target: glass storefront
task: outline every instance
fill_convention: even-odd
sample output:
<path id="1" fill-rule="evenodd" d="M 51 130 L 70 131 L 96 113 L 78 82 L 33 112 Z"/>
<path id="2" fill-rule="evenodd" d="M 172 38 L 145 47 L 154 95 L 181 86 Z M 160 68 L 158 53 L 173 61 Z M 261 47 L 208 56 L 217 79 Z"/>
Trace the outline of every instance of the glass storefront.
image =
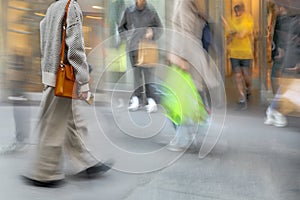
<path id="1" fill-rule="evenodd" d="M 24 87 L 27 92 L 40 92 L 42 89 L 40 67 L 39 34 L 39 24 L 52 0 L 10 0 L 6 1 L 1 1 L 0 6 L 2 18 L 1 22 L 0 40 L 1 62 L 2 66 L 1 71 L 2 76 L 1 83 L 1 88 L 8 88 L 7 82 L 8 76 L 6 76 L 7 70 L 12 63 L 9 58 L 17 51 L 25 57 L 24 65 L 25 71 L 26 83 Z M 105 58 L 110 54 L 109 50 L 99 47 L 103 41 L 116 33 L 116 22 L 118 21 L 125 7 L 135 2 L 134 0 L 91 0 L 87 1 L 78 1 L 83 11 L 84 17 L 84 23 L 83 28 L 85 39 L 86 51 L 89 63 L 93 66 L 94 72 L 99 74 L 106 67 Z M 214 33 L 214 40 L 218 45 L 218 52 L 211 52 L 211 55 L 219 67 L 224 77 L 229 76 L 231 72 L 226 54 L 226 47 L 224 43 L 223 31 L 220 27 L 221 21 L 220 19 L 221 15 L 230 16 L 232 6 L 235 0 L 226 1 L 220 0 L 203 0 L 203 5 L 209 17 L 209 22 Z M 245 0 L 247 9 L 251 12 L 254 17 L 255 21 L 254 47 L 255 51 L 254 74 L 257 74 L 257 88 L 261 88 L 266 89 L 266 85 L 267 73 L 265 69 L 266 57 L 266 52 L 258 51 L 258 49 L 266 48 L 265 31 L 266 23 L 262 23 L 267 20 L 265 0 Z M 168 27 L 168 19 L 170 18 L 174 1 L 172 0 L 148 0 L 156 8 L 163 22 L 164 26 Z M 121 62 L 121 66 L 111 70 L 123 74 L 130 66 L 128 60 Z M 127 80 L 130 85 L 131 78 L 130 77 Z"/>
<path id="2" fill-rule="evenodd" d="M 54 0 L 10 0 L 1 2 L 2 18 L 1 40 L 3 43 L 2 57 L 10 58 L 17 51 L 25 57 L 24 68 L 24 77 L 26 77 L 24 88 L 26 92 L 40 92 L 42 89 L 40 67 L 39 34 L 39 23 L 43 17 L 48 7 Z M 83 29 L 87 54 L 89 59 L 88 61 L 93 67 L 95 73 L 100 73 L 105 66 L 105 58 L 108 52 L 104 49 L 98 48 L 103 41 L 114 34 L 115 34 L 115 29 L 112 25 L 118 21 L 125 7 L 130 5 L 135 1 L 129 0 L 96 0 L 91 0 L 87 1 L 78 1 L 82 9 L 84 17 L 83 22 Z M 2 64 L 2 74 L 4 77 L 1 84 L 4 90 L 9 88 L 9 81 L 5 78 L 7 69 L 14 63 L 9 61 Z M 153 0 L 149 0 L 150 3 L 156 7 L 162 20 L 164 21 L 164 13 L 165 7 L 164 1 Z M 127 66 L 123 66 L 119 71 L 126 70 Z M 96 58 L 89 55 L 96 54 Z M 118 6 L 119 10 L 115 8 Z"/>

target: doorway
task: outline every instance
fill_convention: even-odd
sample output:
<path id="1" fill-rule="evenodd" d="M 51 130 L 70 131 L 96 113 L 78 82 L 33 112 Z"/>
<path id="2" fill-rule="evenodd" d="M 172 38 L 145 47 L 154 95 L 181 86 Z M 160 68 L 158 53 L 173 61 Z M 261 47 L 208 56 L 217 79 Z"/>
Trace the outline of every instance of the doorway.
<path id="1" fill-rule="evenodd" d="M 223 4 L 223 9 L 224 17 L 229 20 L 233 15 L 233 7 L 239 2 L 244 2 L 246 12 L 248 12 L 252 15 L 254 22 L 254 27 L 252 39 L 253 58 L 252 67 L 252 92 L 254 96 L 252 99 L 258 101 L 254 104 L 267 101 L 268 97 L 269 90 L 267 80 L 267 73 L 268 69 L 267 60 L 267 46 L 266 42 L 267 18 L 266 0 L 230 0 Z M 224 63 L 225 85 L 228 91 L 227 92 L 228 96 L 236 96 L 235 92 L 235 84 L 232 75 L 231 63 L 228 57 L 228 53 L 227 48 L 225 43 L 224 45 Z M 223 35 L 223 41 L 225 41 L 225 35 Z"/>

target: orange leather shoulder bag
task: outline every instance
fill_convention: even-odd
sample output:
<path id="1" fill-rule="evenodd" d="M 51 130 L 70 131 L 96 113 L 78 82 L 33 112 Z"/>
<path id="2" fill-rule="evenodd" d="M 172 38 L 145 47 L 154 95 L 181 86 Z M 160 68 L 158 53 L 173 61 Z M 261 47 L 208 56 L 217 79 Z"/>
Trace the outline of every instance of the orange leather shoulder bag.
<path id="1" fill-rule="evenodd" d="M 66 37 L 67 19 L 68 10 L 71 0 L 69 0 L 66 6 L 65 11 L 63 22 L 62 40 L 61 44 L 62 43 L 60 55 L 60 61 L 57 72 L 56 77 L 56 83 L 54 93 L 55 91 L 55 96 L 77 99 L 78 97 L 78 86 L 75 79 L 75 75 L 73 67 L 69 62 L 65 62 L 65 51 L 65 45 L 66 45 L 65 41 Z"/>

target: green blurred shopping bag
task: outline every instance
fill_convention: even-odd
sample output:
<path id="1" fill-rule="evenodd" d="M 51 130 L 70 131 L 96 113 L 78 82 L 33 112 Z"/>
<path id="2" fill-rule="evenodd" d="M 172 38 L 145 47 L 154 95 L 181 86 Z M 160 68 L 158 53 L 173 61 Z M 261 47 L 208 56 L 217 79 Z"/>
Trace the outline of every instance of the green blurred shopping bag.
<path id="1" fill-rule="evenodd" d="M 166 116 L 171 120 L 174 124 L 179 125 L 190 123 L 191 121 L 195 123 L 201 123 L 205 121 L 207 117 L 207 113 L 203 104 L 202 100 L 194 83 L 189 73 L 184 71 L 175 65 L 171 65 L 167 73 L 165 81 L 163 83 L 163 93 L 161 101 L 161 105 L 164 107 Z"/>

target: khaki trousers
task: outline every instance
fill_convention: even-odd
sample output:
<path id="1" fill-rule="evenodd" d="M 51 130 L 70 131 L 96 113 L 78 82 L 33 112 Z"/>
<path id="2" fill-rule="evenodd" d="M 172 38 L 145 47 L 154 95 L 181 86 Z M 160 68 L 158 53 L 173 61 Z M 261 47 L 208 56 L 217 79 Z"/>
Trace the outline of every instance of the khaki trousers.
<path id="1" fill-rule="evenodd" d="M 29 175 L 32 179 L 43 181 L 59 180 L 64 178 L 64 173 L 62 172 L 63 160 L 63 153 L 64 151 L 74 167 L 76 172 L 79 172 L 98 163 L 99 162 L 89 151 L 86 147 L 82 139 L 82 135 L 87 133 L 87 125 L 79 110 L 77 105 L 79 100 L 75 100 L 64 98 L 54 96 L 54 88 L 49 86 L 44 89 L 43 95 L 40 118 L 38 125 L 39 142 L 37 146 L 37 150 L 35 159 Z"/>

